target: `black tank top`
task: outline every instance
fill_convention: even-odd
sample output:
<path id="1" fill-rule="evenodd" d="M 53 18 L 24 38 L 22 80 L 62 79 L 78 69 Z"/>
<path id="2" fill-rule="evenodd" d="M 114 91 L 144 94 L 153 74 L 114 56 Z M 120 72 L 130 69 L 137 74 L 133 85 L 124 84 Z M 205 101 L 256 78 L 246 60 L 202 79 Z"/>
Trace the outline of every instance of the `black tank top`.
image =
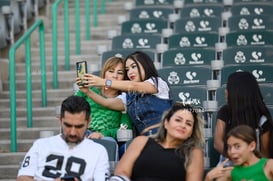
<path id="1" fill-rule="evenodd" d="M 174 149 L 165 149 L 153 139 L 149 138 L 141 153 L 137 159 L 136 159 L 132 174 L 132 180 L 135 181 L 184 181 L 186 177 L 186 172 L 184 166 L 184 157 L 182 158 L 178 156 Z"/>

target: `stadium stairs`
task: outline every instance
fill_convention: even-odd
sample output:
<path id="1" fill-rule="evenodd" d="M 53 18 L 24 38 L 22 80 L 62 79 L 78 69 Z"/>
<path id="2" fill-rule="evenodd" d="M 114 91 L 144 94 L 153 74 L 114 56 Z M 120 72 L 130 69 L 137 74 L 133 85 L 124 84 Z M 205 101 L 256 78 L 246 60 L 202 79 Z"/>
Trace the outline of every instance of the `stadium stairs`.
<path id="1" fill-rule="evenodd" d="M 70 40 L 70 63 L 71 69 L 68 71 L 64 70 L 64 42 L 63 29 L 64 19 L 58 18 L 59 31 L 58 36 L 59 40 L 58 49 L 58 67 L 59 89 L 52 89 L 52 41 L 51 18 L 46 16 L 41 16 L 38 18 L 43 18 L 46 26 L 45 32 L 46 48 L 47 92 L 47 96 L 48 100 L 47 107 L 41 107 L 41 100 L 40 79 L 39 68 L 39 48 L 37 38 L 32 39 L 32 76 L 33 116 L 33 128 L 27 128 L 26 103 L 26 89 L 24 55 L 24 51 L 18 51 L 22 54 L 16 55 L 18 56 L 16 65 L 17 109 L 17 152 L 10 152 L 10 118 L 9 83 L 7 74 L 2 75 L 2 85 L 0 91 L 0 177 L 0 181 L 11 181 L 16 180 L 16 176 L 21 162 L 26 152 L 30 147 L 35 139 L 39 138 L 41 131 L 53 131 L 56 135 L 59 131 L 59 124 L 55 116 L 55 108 L 60 105 L 62 100 L 68 96 L 73 94 L 73 82 L 76 76 L 75 63 L 76 57 L 81 56 L 85 58 L 92 67 L 98 67 L 100 58 L 97 53 L 97 45 L 105 45 L 109 47 L 111 40 L 107 38 L 107 34 L 108 30 L 117 30 L 118 34 L 120 31 L 120 26 L 118 22 L 118 17 L 123 16 L 128 16 L 124 6 L 124 0 L 112 0 L 112 3 L 105 0 L 106 4 L 106 14 L 99 13 L 98 18 L 98 27 L 92 26 L 93 15 L 90 16 L 91 24 L 91 40 L 84 40 L 84 21 L 81 22 L 81 55 L 75 55 L 75 47 L 74 14 L 74 10 L 70 7 L 70 29 L 71 33 Z M 84 20 L 84 1 L 81 1 L 81 19 Z M 8 66 L 1 63 L 1 71 L 8 70 Z M 8 62 L 8 59 L 0 58 L 2 62 Z M 62 14 L 62 9 L 57 13 Z M 100 2 L 98 11 L 100 13 Z M 51 11 L 51 3 L 50 8 Z"/>

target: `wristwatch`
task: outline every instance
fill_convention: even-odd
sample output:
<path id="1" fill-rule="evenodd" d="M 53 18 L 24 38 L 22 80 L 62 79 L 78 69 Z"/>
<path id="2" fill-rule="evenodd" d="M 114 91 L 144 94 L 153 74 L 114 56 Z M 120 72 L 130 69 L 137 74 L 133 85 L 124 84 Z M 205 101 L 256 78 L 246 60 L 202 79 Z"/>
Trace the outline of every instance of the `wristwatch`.
<path id="1" fill-rule="evenodd" d="M 110 88 L 112 84 L 112 80 L 106 79 L 105 83 L 105 87 L 108 88 Z"/>

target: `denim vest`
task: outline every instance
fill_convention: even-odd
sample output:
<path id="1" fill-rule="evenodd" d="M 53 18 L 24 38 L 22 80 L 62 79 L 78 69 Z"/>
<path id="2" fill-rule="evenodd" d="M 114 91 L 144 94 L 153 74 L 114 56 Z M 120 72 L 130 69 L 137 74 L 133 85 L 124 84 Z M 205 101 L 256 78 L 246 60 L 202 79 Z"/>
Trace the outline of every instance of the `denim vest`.
<path id="1" fill-rule="evenodd" d="M 126 99 L 127 99 L 127 112 L 130 117 L 132 122 L 136 129 L 138 135 L 146 128 L 155 124 L 160 123 L 163 112 L 170 108 L 172 105 L 172 100 L 168 99 L 161 99 L 153 95 L 149 94 L 142 94 L 134 92 L 129 93 L 128 91 Z"/>

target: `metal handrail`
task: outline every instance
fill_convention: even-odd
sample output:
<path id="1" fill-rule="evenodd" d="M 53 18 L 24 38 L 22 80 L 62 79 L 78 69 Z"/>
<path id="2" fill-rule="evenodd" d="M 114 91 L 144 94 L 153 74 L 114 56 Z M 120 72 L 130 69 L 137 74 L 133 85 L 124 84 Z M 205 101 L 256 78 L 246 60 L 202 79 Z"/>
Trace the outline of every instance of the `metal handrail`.
<path id="1" fill-rule="evenodd" d="M 25 50 L 26 72 L 26 97 L 27 119 L 27 127 L 32 127 L 32 77 L 31 72 L 32 74 L 31 67 L 31 36 L 34 31 L 39 28 L 40 52 L 40 58 L 41 80 L 41 88 L 42 106 L 45 107 L 47 106 L 47 96 L 46 89 L 47 91 L 46 82 L 46 72 L 45 49 L 44 26 L 43 20 L 39 19 L 23 34 L 21 38 L 17 40 L 9 50 L 9 70 L 10 92 L 10 128 L 11 146 L 10 148 L 12 153 L 17 151 L 16 118 L 16 62 L 15 57 L 17 49 L 25 42 Z"/>
<path id="2" fill-rule="evenodd" d="M 69 21 L 69 7 L 68 5 L 69 1 L 65 0 L 56 0 L 54 4 L 52 6 L 52 54 L 53 76 L 53 88 L 56 89 L 58 88 L 58 26 L 57 22 L 58 12 L 58 7 L 63 1 L 64 7 L 64 22 L 65 56 L 65 70 L 70 70 L 70 43 L 69 28 L 70 30 Z M 76 37 L 75 35 L 76 47 L 76 51 L 75 53 L 79 55 L 81 52 L 81 47 L 80 24 L 80 5 L 79 0 L 75 0 L 75 29 Z M 86 41 L 91 39 L 90 32 L 90 0 L 85 0 L 85 37 Z M 97 1 L 99 0 L 93 0 L 93 25 L 96 27 L 98 24 L 97 8 L 98 4 Z M 105 9 L 105 3 L 102 3 L 102 9 Z"/>

